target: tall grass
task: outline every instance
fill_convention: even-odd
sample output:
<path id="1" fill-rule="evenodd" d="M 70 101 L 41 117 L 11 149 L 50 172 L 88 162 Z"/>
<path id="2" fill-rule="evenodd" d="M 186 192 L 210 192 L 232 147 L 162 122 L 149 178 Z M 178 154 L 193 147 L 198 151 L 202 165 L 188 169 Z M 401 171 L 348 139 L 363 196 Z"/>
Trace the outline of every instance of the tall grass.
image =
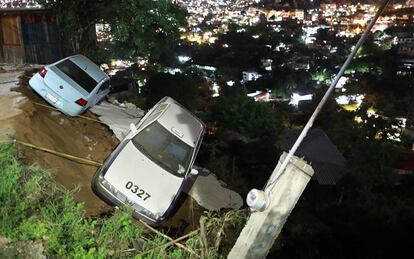
<path id="1" fill-rule="evenodd" d="M 0 144 L 0 236 L 7 237 L 11 242 L 42 241 L 45 256 L 63 258 L 104 258 L 108 257 L 119 258 L 195 258 L 188 251 L 174 246 L 164 246 L 169 240 L 151 233 L 145 233 L 144 229 L 134 224 L 131 217 L 131 211 L 127 209 L 117 211 L 113 216 L 106 218 L 93 219 L 85 215 L 83 204 L 75 202 L 71 192 L 57 187 L 51 174 L 40 168 L 32 166 L 25 166 L 20 163 L 17 151 L 12 145 Z M 219 258 L 224 257 L 229 246 L 225 245 L 224 251 L 217 239 L 226 240 L 223 244 L 227 244 L 229 235 L 225 234 L 225 230 L 235 228 L 240 229 L 246 217 L 239 212 L 228 212 L 222 218 L 218 213 L 206 215 L 205 219 L 209 243 L 208 247 L 201 244 L 200 235 L 193 235 L 185 244 L 193 251 L 205 258 Z"/>
<path id="2" fill-rule="evenodd" d="M 122 250 L 129 248 L 129 245 L 143 233 L 143 229 L 134 225 L 128 211 L 121 211 L 108 219 L 92 219 L 86 216 L 82 204 L 75 202 L 70 192 L 57 187 L 53 180 L 51 174 L 37 167 L 29 166 L 24 166 L 19 163 L 16 149 L 10 145 L 0 144 L 0 235 L 5 236 L 14 241 L 42 240 L 47 255 L 63 257 L 104 257 L 108 255 L 121 256 Z"/>

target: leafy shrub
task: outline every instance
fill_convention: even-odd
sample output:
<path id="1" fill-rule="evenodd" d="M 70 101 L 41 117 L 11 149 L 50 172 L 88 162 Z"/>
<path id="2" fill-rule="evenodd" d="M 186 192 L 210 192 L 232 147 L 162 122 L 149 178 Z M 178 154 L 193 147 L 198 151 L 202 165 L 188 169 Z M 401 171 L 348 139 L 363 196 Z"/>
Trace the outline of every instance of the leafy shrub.
<path id="1" fill-rule="evenodd" d="M 16 149 L 10 145 L 0 144 L 0 204 L 0 235 L 8 237 L 15 241 L 43 239 L 46 254 L 61 257 L 104 257 L 110 255 L 121 255 L 121 251 L 127 249 L 133 240 L 137 238 L 143 233 L 143 229 L 134 225 L 129 210 L 120 211 L 108 219 L 91 219 L 85 215 L 83 204 L 75 202 L 70 192 L 57 187 L 52 178 L 51 174 L 37 167 L 29 167 L 23 166 L 18 162 Z"/>
<path id="2" fill-rule="evenodd" d="M 265 103 L 255 102 L 251 99 L 245 96 L 240 95 L 235 97 L 225 98 L 219 97 L 213 104 L 210 110 L 206 121 L 216 123 L 218 128 L 222 130 L 228 130 L 235 131 L 247 137 L 255 139 L 256 138 L 276 140 L 282 129 L 280 116 L 275 112 L 269 104 Z"/>

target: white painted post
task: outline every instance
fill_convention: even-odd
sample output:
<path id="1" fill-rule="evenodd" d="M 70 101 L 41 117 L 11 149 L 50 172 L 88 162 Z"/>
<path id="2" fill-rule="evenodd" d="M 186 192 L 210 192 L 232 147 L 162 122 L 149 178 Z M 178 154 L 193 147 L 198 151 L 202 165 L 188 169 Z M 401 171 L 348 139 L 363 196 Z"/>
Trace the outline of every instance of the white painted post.
<path id="1" fill-rule="evenodd" d="M 247 223 L 234 246 L 228 256 L 229 259 L 236 259 L 249 258 L 256 259 L 266 257 L 275 240 L 279 234 L 283 226 L 314 172 L 311 166 L 304 161 L 294 156 L 297 149 L 307 134 L 340 78 L 355 55 L 362 44 L 363 44 L 376 21 L 384 10 L 390 0 L 383 0 L 376 13 L 343 65 L 307 123 L 288 154 L 284 153 L 281 157 L 277 166 L 271 176 L 265 189 L 265 193 L 253 189 L 247 199 L 250 207 L 258 208 L 259 211 L 252 213 Z"/>
<path id="2" fill-rule="evenodd" d="M 269 192 L 269 206 L 262 212 L 253 212 L 249 218 L 234 246 L 228 255 L 228 259 L 254 259 L 265 258 L 282 228 L 305 188 L 314 173 L 313 168 L 303 160 L 295 156 L 293 156 L 284 173 L 278 178 Z M 287 155 L 286 153 L 283 153 L 274 172 L 277 172 Z"/>

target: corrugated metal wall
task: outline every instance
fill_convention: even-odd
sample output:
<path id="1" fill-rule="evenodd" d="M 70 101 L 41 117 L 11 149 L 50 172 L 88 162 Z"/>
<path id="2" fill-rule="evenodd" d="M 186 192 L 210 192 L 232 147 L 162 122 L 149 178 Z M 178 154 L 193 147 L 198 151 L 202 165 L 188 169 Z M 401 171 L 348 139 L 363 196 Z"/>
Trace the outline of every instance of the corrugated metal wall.
<path id="1" fill-rule="evenodd" d="M 1 21 L 1 17 L 0 19 L 0 44 L 3 43 L 3 31 Z M 3 48 L 4 47 L 0 46 L 0 62 L 4 62 L 3 58 L 4 58 L 3 52 Z"/>
<path id="2" fill-rule="evenodd" d="M 23 44 L 21 37 L 20 24 L 20 16 L 2 16 L 1 19 L 2 35 L 3 41 L 2 45 L 3 51 L 3 61 L 9 63 L 23 63 L 25 54 Z"/>
<path id="3" fill-rule="evenodd" d="M 51 63 L 60 59 L 61 55 L 59 41 L 59 36 L 57 24 L 54 16 L 42 14 L 12 14 L 1 16 L 2 45 L 3 55 L 3 61 L 9 63 L 29 63 L 44 64 Z"/>
<path id="4" fill-rule="evenodd" d="M 53 16 L 45 15 L 26 15 L 22 17 L 21 23 L 22 33 L 25 51 L 25 59 L 27 63 L 35 63 L 40 64 L 51 63 L 61 58 L 59 43 L 59 36 L 55 18 Z"/>

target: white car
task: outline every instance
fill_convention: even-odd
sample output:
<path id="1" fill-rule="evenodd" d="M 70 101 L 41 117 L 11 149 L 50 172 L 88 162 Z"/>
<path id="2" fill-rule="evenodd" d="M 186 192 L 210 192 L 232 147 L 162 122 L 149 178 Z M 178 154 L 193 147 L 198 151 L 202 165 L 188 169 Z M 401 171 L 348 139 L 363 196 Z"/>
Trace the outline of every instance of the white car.
<path id="1" fill-rule="evenodd" d="M 197 175 L 198 171 L 192 168 L 194 162 L 202 141 L 205 129 L 204 123 L 170 97 L 164 97 L 145 115 L 137 125 L 131 124 L 131 130 L 128 134 L 106 160 L 104 164 L 97 172 L 92 181 L 92 188 L 99 197 L 111 205 L 119 206 L 130 203 L 133 209 L 133 216 L 153 226 L 158 226 L 169 214 L 173 208 L 190 174 Z"/>
<path id="2" fill-rule="evenodd" d="M 109 93 L 110 83 L 109 76 L 105 73 L 94 63 L 84 56 L 80 55 L 75 55 L 66 58 L 44 67 L 29 80 L 30 87 L 49 103 L 65 114 L 71 116 L 75 116 L 79 115 L 104 98 Z"/>

